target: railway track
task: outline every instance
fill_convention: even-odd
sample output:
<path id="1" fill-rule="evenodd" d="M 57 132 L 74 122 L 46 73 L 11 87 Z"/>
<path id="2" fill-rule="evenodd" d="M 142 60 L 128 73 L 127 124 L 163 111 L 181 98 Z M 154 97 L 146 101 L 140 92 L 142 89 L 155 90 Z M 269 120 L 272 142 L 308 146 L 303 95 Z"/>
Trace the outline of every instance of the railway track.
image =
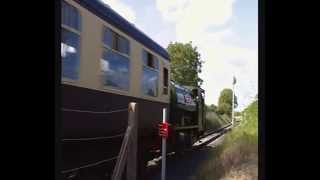
<path id="1" fill-rule="evenodd" d="M 196 141 L 191 148 L 183 150 L 186 152 L 190 151 L 194 151 L 200 149 L 205 146 L 209 144 L 220 137 L 228 131 L 231 130 L 231 123 L 228 124 L 216 130 L 210 131 L 206 133 L 204 135 L 200 137 L 200 140 Z M 154 165 L 159 164 L 157 163 L 161 161 L 161 156 L 158 157 L 148 162 L 150 163 L 147 164 Z M 167 157 L 176 154 L 176 152 L 171 152 L 166 155 Z"/>
<path id="2" fill-rule="evenodd" d="M 216 130 L 212 131 L 211 131 L 200 137 L 200 140 L 199 140 L 195 143 L 194 144 L 192 148 L 191 147 L 192 151 L 194 148 L 195 150 L 204 146 L 210 143 L 218 138 L 223 135 L 223 134 L 231 129 L 231 123 L 228 124 Z"/>
<path id="3" fill-rule="evenodd" d="M 200 140 L 193 144 L 191 148 L 187 149 L 181 153 L 171 152 L 166 155 L 167 159 L 167 180 L 188 179 L 192 179 L 191 176 L 195 176 L 195 169 L 201 165 L 207 159 L 210 154 L 212 146 L 211 144 L 220 141 L 223 135 L 231 129 L 231 123 L 230 123 L 222 127 L 213 131 L 208 132 L 203 136 L 202 136 Z M 161 161 L 162 159 L 160 155 L 159 157 L 152 160 L 148 162 L 148 166 L 147 171 L 148 179 L 159 180 L 161 179 Z"/>

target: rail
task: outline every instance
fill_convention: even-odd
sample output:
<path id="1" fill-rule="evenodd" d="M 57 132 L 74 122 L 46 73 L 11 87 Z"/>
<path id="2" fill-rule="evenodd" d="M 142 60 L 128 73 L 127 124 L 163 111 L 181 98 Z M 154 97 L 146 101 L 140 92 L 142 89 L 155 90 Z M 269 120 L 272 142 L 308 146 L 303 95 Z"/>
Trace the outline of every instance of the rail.
<path id="1" fill-rule="evenodd" d="M 224 131 L 224 130 L 232 125 L 232 123 L 230 123 L 222 127 L 212 131 L 207 132 L 207 133 L 202 136 L 199 137 L 202 138 L 203 138 L 212 134 L 222 132 L 220 131 Z"/>
<path id="2" fill-rule="evenodd" d="M 231 123 L 231 121 L 226 120 L 223 118 L 218 114 L 216 114 L 219 120 L 224 122 L 227 123 Z"/>
<path id="3" fill-rule="evenodd" d="M 207 132 L 206 134 L 200 137 L 201 138 L 208 136 L 215 133 L 219 133 L 220 131 L 224 131 L 225 130 L 229 127 L 233 125 L 232 124 L 231 122 L 227 122 L 229 123 L 224 126 L 222 126 L 222 127 L 212 131 Z"/>

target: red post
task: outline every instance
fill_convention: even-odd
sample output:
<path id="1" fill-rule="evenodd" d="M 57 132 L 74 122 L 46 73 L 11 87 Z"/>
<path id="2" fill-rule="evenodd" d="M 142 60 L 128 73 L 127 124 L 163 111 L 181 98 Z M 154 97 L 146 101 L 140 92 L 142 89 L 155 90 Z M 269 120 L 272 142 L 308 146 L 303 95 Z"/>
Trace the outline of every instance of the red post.
<path id="1" fill-rule="evenodd" d="M 166 108 L 164 108 L 163 111 L 163 115 L 162 124 L 160 124 L 159 133 L 159 134 L 162 138 L 162 163 L 161 176 L 161 180 L 165 180 L 166 164 L 166 140 L 168 136 L 168 126 L 169 126 L 167 122 L 166 121 Z"/>

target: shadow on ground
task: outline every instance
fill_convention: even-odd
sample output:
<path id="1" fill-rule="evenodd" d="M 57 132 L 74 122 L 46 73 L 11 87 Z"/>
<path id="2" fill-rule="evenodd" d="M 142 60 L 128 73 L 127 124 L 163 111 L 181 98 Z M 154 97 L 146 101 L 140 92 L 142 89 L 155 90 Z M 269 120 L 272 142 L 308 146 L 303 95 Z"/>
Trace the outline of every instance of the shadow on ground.
<path id="1" fill-rule="evenodd" d="M 199 149 L 187 151 L 183 153 L 167 156 L 166 164 L 167 166 L 166 176 L 166 180 L 194 180 L 196 179 L 197 171 L 201 165 L 207 161 L 208 159 L 214 155 L 214 147 L 208 146 L 204 146 Z M 161 180 L 161 160 L 160 160 L 155 163 L 155 165 L 148 167 L 147 173 L 148 175 L 148 180 Z"/>

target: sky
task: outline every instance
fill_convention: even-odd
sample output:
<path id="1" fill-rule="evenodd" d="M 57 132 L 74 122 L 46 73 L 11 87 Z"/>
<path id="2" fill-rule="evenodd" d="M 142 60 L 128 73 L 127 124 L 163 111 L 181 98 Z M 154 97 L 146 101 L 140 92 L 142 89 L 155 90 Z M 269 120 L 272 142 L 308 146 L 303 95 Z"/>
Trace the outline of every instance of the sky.
<path id="1" fill-rule="evenodd" d="M 163 47 L 166 48 L 170 42 L 178 42 L 187 43 L 191 41 L 193 46 L 197 46 L 199 52 L 204 63 L 200 77 L 204 80 L 202 87 L 206 92 L 206 96 L 205 100 L 208 105 L 213 104 L 217 105 L 220 92 L 225 88 L 232 88 L 232 77 L 235 76 L 237 80 L 235 87 L 235 93 L 238 98 L 239 107 L 235 110 L 241 110 L 247 106 L 254 98 L 258 91 L 258 0 L 101 0 L 112 8 Z"/>

